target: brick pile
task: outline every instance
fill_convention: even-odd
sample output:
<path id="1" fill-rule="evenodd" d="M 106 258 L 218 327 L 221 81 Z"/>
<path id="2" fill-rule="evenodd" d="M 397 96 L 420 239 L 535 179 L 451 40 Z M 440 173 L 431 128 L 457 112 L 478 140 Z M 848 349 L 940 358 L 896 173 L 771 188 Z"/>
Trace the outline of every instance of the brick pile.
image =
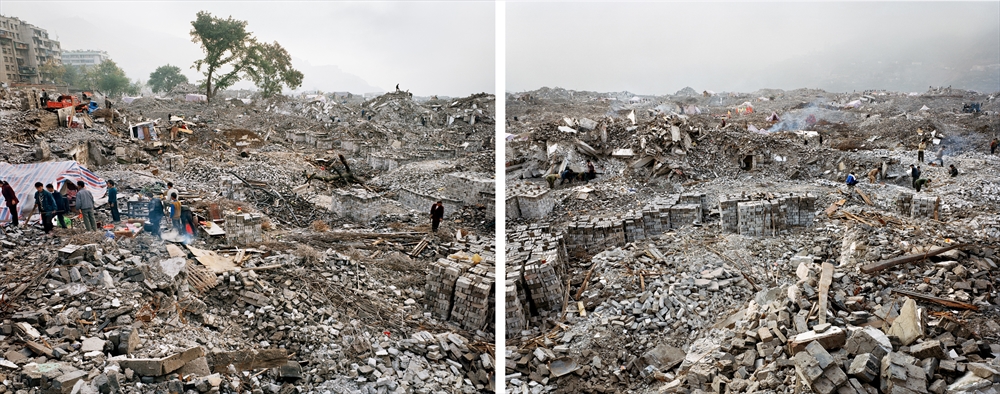
<path id="1" fill-rule="evenodd" d="M 740 196 L 720 196 L 721 227 L 723 231 L 737 233 L 742 235 L 753 236 L 775 235 L 779 233 L 783 233 L 793 227 L 801 227 L 808 226 L 814 218 L 816 196 L 807 193 L 803 195 L 793 194 L 772 196 L 766 199 L 754 200 Z"/>
<path id="2" fill-rule="evenodd" d="M 226 216 L 224 227 L 226 234 L 227 242 L 232 245 L 259 243 L 263 242 L 262 223 L 263 225 L 263 215 L 258 213 L 252 214 L 248 213 L 242 214 L 230 214 Z"/>
<path id="3" fill-rule="evenodd" d="M 506 217 L 513 219 L 519 218 L 534 219 L 539 219 L 548 216 L 553 210 L 555 203 L 547 186 L 525 183 L 516 183 L 507 187 L 507 210 Z"/>

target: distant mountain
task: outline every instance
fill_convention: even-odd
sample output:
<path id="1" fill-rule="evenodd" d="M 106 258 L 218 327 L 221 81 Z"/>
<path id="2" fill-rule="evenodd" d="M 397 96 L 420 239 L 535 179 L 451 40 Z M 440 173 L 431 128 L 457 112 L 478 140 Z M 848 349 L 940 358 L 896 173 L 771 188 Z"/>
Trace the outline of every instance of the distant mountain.
<path id="1" fill-rule="evenodd" d="M 345 72 L 339 66 L 331 65 L 325 65 L 315 66 L 304 60 L 293 57 L 293 66 L 304 74 L 304 78 L 300 90 L 320 90 L 326 92 L 343 92 L 345 91 L 360 94 L 372 92 L 383 92 L 387 89 L 374 86 L 360 77 L 356 75 Z"/>
<path id="2" fill-rule="evenodd" d="M 822 51 L 804 51 L 803 55 L 783 62 L 773 67 L 759 71 L 759 75 L 752 79 L 764 86 L 792 89 L 802 87 L 811 87 L 837 92 L 847 92 L 866 89 L 886 89 L 894 91 L 925 91 L 930 86 L 943 86 L 987 92 L 1000 91 L 1000 28 L 987 35 L 974 39 L 944 36 L 933 39 L 916 40 L 904 46 L 873 43 L 867 43 L 868 49 L 863 51 L 849 47 L 829 48 Z M 766 80 L 783 82 L 782 86 L 776 86 Z"/>

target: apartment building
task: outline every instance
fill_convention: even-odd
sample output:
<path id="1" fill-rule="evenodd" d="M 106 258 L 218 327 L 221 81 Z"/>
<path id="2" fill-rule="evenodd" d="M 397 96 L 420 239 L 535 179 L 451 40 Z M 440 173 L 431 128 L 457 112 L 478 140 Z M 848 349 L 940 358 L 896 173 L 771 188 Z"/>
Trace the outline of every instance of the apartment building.
<path id="1" fill-rule="evenodd" d="M 0 15 L 0 82 L 9 83 L 39 84 L 48 82 L 40 72 L 40 67 L 50 61 L 61 65 L 62 51 L 59 42 L 50 38 L 49 34 L 46 30 L 23 21 L 18 18 Z"/>
<path id="2" fill-rule="evenodd" d="M 92 50 L 67 50 L 62 52 L 62 61 L 64 65 L 82 66 L 86 67 L 95 66 L 110 58 L 106 51 Z"/>

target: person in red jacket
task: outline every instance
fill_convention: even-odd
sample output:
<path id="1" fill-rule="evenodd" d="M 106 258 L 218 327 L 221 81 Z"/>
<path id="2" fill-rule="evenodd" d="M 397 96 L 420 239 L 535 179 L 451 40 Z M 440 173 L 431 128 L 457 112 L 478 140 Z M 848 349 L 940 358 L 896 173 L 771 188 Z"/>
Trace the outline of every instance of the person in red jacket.
<path id="1" fill-rule="evenodd" d="M 17 206 L 19 201 L 13 188 L 5 181 L 0 182 L 0 187 L 2 187 L 2 194 L 12 219 L 11 223 L 13 227 L 17 227 L 19 223 L 19 212 Z"/>

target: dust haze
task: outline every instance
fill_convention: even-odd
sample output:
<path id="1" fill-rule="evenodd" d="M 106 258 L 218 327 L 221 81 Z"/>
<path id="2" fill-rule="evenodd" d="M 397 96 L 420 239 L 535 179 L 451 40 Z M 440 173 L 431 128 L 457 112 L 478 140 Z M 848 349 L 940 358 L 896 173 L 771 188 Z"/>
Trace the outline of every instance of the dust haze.
<path id="1" fill-rule="evenodd" d="M 932 85 L 992 92 L 1000 90 L 1000 2 L 951 2 L 825 3 L 508 3 L 506 13 L 508 91 L 530 90 L 545 86 L 598 91 L 628 91 L 645 94 L 667 94 L 689 86 L 699 91 L 752 91 L 764 88 L 818 88 L 830 91 L 885 89 L 900 91 L 924 91 Z"/>
<path id="2" fill-rule="evenodd" d="M 263 42 L 277 41 L 291 53 L 294 66 L 305 74 L 301 90 L 346 91 L 361 93 L 393 90 L 396 85 L 417 95 L 438 95 L 461 96 L 481 92 L 494 92 L 495 59 L 494 7 L 492 3 L 450 2 L 446 3 L 402 2 L 306 2 L 280 1 L 258 2 L 89 2 L 3 1 L 0 5 L 0 14 L 16 17 L 46 30 L 59 41 L 64 50 L 84 49 L 105 50 L 130 78 L 146 81 L 153 70 L 167 63 L 180 67 L 192 82 L 203 78 L 191 66 L 202 54 L 200 47 L 190 40 L 191 23 L 198 11 L 204 10 L 223 18 L 230 16 L 248 22 L 248 30 Z M 233 88 L 252 88 L 252 84 L 244 81 Z"/>

